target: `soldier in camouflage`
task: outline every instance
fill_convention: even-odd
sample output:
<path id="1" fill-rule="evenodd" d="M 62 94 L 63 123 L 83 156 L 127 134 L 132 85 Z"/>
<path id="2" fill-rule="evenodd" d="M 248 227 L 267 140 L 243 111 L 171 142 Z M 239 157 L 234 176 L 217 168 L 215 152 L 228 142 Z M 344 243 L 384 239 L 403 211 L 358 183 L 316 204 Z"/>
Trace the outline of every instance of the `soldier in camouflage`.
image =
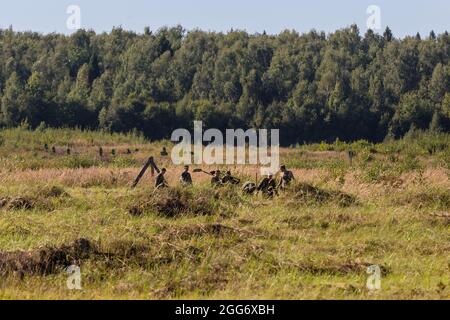
<path id="1" fill-rule="evenodd" d="M 166 147 L 163 147 L 161 153 L 160 151 L 160 155 L 164 157 L 169 155 L 168 154 Z"/>
<path id="2" fill-rule="evenodd" d="M 221 174 L 220 170 L 217 170 L 213 172 L 213 177 L 211 179 L 211 186 L 215 187 L 219 187 L 223 185 L 222 182 L 220 175 Z"/>
<path id="3" fill-rule="evenodd" d="M 244 183 L 244 184 L 242 188 L 242 192 L 245 194 L 252 194 L 256 191 L 257 187 L 255 183 L 249 181 L 249 182 Z"/>
<path id="4" fill-rule="evenodd" d="M 167 181 L 166 183 L 165 177 L 166 169 L 164 168 L 162 168 L 160 172 L 156 177 L 155 182 L 155 187 L 156 189 L 167 188 L 168 186 Z"/>
<path id="5" fill-rule="evenodd" d="M 224 184 L 231 184 L 236 185 L 240 183 L 240 179 L 237 178 L 232 176 L 230 171 L 227 171 L 225 175 L 223 176 L 221 181 L 223 185 Z"/>
<path id="6" fill-rule="evenodd" d="M 295 180 L 294 176 L 292 172 L 292 171 L 287 170 L 285 165 L 282 165 L 280 168 L 281 173 L 282 171 L 282 176 L 280 181 L 278 185 L 278 188 L 283 189 L 287 188 L 290 184 L 292 180 Z"/>
<path id="7" fill-rule="evenodd" d="M 273 178 L 273 176 L 272 174 L 268 174 L 268 176 L 261 181 L 257 188 L 257 192 L 259 192 L 261 191 L 263 195 L 265 195 L 269 197 L 271 197 L 275 194 L 273 193 L 277 193 L 277 186 L 276 182 Z"/>
<path id="8" fill-rule="evenodd" d="M 191 175 L 189 171 L 189 166 L 185 165 L 187 166 L 184 166 L 184 170 L 181 175 L 180 177 L 180 181 L 183 186 L 189 186 L 193 184 Z"/>

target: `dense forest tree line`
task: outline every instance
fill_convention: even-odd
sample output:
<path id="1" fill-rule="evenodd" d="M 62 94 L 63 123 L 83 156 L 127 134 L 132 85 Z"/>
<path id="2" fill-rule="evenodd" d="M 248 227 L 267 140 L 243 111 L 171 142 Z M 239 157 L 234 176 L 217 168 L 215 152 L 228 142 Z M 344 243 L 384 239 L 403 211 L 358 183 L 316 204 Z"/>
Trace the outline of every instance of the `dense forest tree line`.
<path id="1" fill-rule="evenodd" d="M 366 139 L 378 142 L 387 136 L 399 137 L 416 128 L 450 132 L 450 38 L 448 33 L 437 35 L 433 32 L 424 39 L 419 35 L 396 40 L 388 27 L 381 36 L 369 30 L 363 37 L 355 25 L 328 35 L 314 31 L 303 34 L 287 30 L 277 35 L 251 34 L 241 31 L 231 31 L 225 34 L 195 30 L 187 33 L 182 27 L 164 28 L 152 33 L 147 27 L 142 34 L 115 28 L 109 33 L 96 34 L 92 31 L 80 30 L 69 36 L 0 30 L 0 96 L 1 102 L 0 127 L 18 126 L 25 121 L 31 126 L 74 127 L 120 131 L 140 130 L 151 139 L 168 138 L 174 128 L 191 128 L 193 120 L 203 120 L 205 127 L 224 128 L 279 128 L 283 144 L 288 144 L 305 141 Z"/>

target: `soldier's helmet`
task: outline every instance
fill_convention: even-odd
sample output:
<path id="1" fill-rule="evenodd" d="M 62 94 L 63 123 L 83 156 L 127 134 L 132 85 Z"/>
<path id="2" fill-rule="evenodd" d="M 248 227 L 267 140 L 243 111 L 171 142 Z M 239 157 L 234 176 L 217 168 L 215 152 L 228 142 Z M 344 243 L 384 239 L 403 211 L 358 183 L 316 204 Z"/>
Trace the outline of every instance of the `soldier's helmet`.
<path id="1" fill-rule="evenodd" d="M 249 193 L 249 194 L 254 192 L 254 190 L 255 192 L 257 187 L 255 183 L 251 182 L 248 182 L 244 183 L 242 190 L 247 193 Z"/>

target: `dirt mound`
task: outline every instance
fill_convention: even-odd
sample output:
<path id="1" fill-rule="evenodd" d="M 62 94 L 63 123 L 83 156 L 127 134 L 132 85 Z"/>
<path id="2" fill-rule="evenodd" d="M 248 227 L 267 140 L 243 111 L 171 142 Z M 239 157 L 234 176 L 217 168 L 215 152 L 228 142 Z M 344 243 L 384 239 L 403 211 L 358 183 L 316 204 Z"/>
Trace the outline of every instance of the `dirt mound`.
<path id="1" fill-rule="evenodd" d="M 144 199 L 138 200 L 137 204 L 134 204 L 129 207 L 129 213 L 134 216 L 140 216 L 146 213 L 153 212 L 166 217 L 176 217 L 187 214 L 202 215 L 212 215 L 215 211 L 215 207 L 213 195 L 209 194 L 210 195 L 199 193 L 195 194 L 191 191 L 178 189 L 164 189 L 162 190 L 158 190 L 147 200 Z"/>
<path id="2" fill-rule="evenodd" d="M 192 246 L 182 247 L 174 245 L 164 241 L 160 241 L 156 239 L 152 239 L 151 241 L 139 242 L 123 240 L 114 241 L 102 246 L 98 256 L 102 257 L 107 266 L 111 268 L 118 268 L 133 264 L 145 268 L 151 268 L 153 267 L 180 261 L 184 258 L 187 258 L 193 260 L 198 260 L 198 256 L 201 252 L 201 250 Z"/>
<path id="3" fill-rule="evenodd" d="M 187 206 L 188 200 L 184 194 L 178 190 L 170 189 L 164 190 L 158 190 L 152 195 L 150 199 L 144 202 L 133 204 L 129 209 L 129 213 L 134 216 L 139 216 L 148 212 L 155 212 L 164 216 L 170 217 L 174 217 L 182 214 L 187 211 Z"/>
<path id="4" fill-rule="evenodd" d="M 18 273 L 22 275 L 26 274 L 35 275 L 45 275 L 52 274 L 59 271 L 72 264 L 77 264 L 82 260 L 87 258 L 95 249 L 91 242 L 88 240 L 81 238 L 68 245 L 63 245 L 59 247 L 51 247 L 49 246 L 28 252 L 21 251 L 11 252 L 0 252 L 0 274 Z"/>
<path id="5" fill-rule="evenodd" d="M 138 242 L 123 240 L 117 240 L 119 241 L 114 241 L 103 246 L 100 254 L 106 264 L 110 268 L 119 268 L 130 263 L 140 266 L 147 265 L 150 259 L 161 260 L 160 262 L 170 263 L 172 258 L 168 255 L 164 260 L 152 255 L 156 246 L 153 246 L 149 243 Z"/>
<path id="6" fill-rule="evenodd" d="M 2 208 L 6 206 L 10 199 L 6 197 L 2 197 L 1 199 L 0 197 L 0 208 Z"/>
<path id="7" fill-rule="evenodd" d="M 135 265 L 144 268 L 150 268 L 187 259 L 194 262 L 200 261 L 200 255 L 202 250 L 193 246 L 176 246 L 166 241 L 162 241 L 158 238 L 137 242 L 125 240 L 121 240 L 105 243 L 94 243 L 86 239 L 81 238 L 68 245 L 63 245 L 58 247 L 48 246 L 30 251 L 0 252 L 0 275 L 18 274 L 22 277 L 25 275 L 32 275 L 43 276 L 57 273 L 62 271 L 72 264 L 79 265 L 84 261 L 91 258 L 96 264 L 100 264 L 110 268 L 122 268 L 131 265 Z"/>
<path id="8" fill-rule="evenodd" d="M 335 203 L 343 207 L 347 207 L 357 203 L 357 200 L 355 196 L 339 191 L 321 189 L 312 185 L 305 183 L 301 183 L 293 186 L 289 191 L 289 196 L 292 200 L 296 201 L 302 201 L 310 203 L 320 204 Z"/>
<path id="9" fill-rule="evenodd" d="M 0 197 L 0 209 L 13 210 L 31 210 L 36 208 L 46 210 L 52 210 L 54 206 L 52 202 L 52 198 L 66 197 L 70 195 L 62 187 L 54 185 L 44 186 L 35 187 L 29 190 L 22 194 L 13 196 Z"/>
<path id="10" fill-rule="evenodd" d="M 35 200 L 31 198 L 27 197 L 2 197 L 4 198 L 0 198 L 0 208 L 3 208 L 7 210 L 19 210 L 23 209 L 26 210 L 30 210 L 34 208 L 35 206 Z"/>
<path id="11" fill-rule="evenodd" d="M 178 191 L 171 190 L 168 192 L 160 192 L 154 197 L 150 203 L 154 210 L 163 215 L 169 217 L 173 217 L 181 214 L 187 211 L 188 205 L 187 207 L 188 201 L 186 195 Z"/>
<path id="12" fill-rule="evenodd" d="M 53 209 L 51 198 L 63 197 L 68 195 L 63 188 L 53 186 L 51 187 L 45 187 L 41 190 L 35 191 L 33 195 L 24 194 L 24 195 L 4 197 L 0 197 L 0 209 L 2 208 L 8 210 L 31 210 L 36 208 L 45 210 L 49 210 Z"/>

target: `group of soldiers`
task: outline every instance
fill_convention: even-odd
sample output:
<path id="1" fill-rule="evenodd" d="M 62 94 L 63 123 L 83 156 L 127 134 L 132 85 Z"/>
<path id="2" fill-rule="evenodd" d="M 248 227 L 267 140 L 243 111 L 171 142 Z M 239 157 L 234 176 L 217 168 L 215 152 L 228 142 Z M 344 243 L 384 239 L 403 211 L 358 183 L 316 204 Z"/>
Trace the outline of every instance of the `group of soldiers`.
<path id="1" fill-rule="evenodd" d="M 242 188 L 243 192 L 249 194 L 253 194 L 256 190 L 256 194 L 260 192 L 271 199 L 274 195 L 278 195 L 278 190 L 282 189 L 286 189 L 295 178 L 292 171 L 287 170 L 285 165 L 280 166 L 281 178 L 278 184 L 272 174 L 268 174 L 258 185 L 252 182 L 246 182 Z"/>
<path id="2" fill-rule="evenodd" d="M 282 175 L 278 184 L 272 174 L 268 174 L 259 184 L 252 182 L 245 182 L 241 190 L 247 194 L 252 194 L 261 192 L 264 195 L 271 198 L 275 195 L 278 195 L 278 190 L 287 188 L 293 179 L 294 181 L 295 179 L 292 171 L 287 170 L 285 165 L 281 165 L 280 170 Z M 220 170 L 216 170 L 209 173 L 208 174 L 212 175 L 211 182 L 211 187 L 217 188 L 228 184 L 237 185 L 240 183 L 240 179 L 233 176 L 230 171 L 226 171 L 223 175 Z M 186 186 L 191 186 L 193 182 L 191 174 L 189 171 L 189 166 L 184 166 L 184 169 L 179 178 L 181 185 Z M 157 189 L 169 187 L 165 177 L 166 169 L 162 168 L 155 181 L 155 188 Z"/>

